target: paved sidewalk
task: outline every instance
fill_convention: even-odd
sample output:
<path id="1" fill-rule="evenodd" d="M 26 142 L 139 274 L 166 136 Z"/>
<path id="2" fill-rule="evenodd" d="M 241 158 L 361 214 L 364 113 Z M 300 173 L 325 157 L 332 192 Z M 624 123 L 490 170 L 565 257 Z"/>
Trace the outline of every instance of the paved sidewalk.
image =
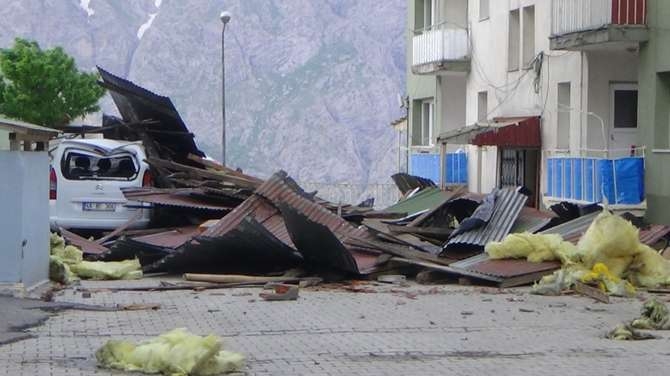
<path id="1" fill-rule="evenodd" d="M 641 303 L 638 299 L 613 299 L 613 304 L 603 305 L 582 297 L 547 297 L 528 295 L 525 290 L 508 290 L 500 294 L 491 289 L 453 286 L 415 286 L 404 288 L 383 286 L 376 288 L 377 293 L 357 293 L 326 290 L 302 290 L 298 302 L 268 302 L 258 299 L 258 288 L 226 290 L 150 292 L 93 292 L 91 298 L 82 298 L 81 293 L 71 288 L 55 298 L 59 301 L 99 304 L 161 303 L 161 309 L 155 311 L 109 312 L 69 311 L 52 316 L 44 325 L 29 330 L 36 337 L 0 347 L 0 375 L 119 375 L 123 372 L 96 369 L 94 351 L 109 339 L 143 340 L 177 327 L 185 327 L 197 334 L 216 334 L 223 337 L 227 349 L 244 353 L 248 359 L 245 373 L 252 375 L 566 375 L 580 374 L 599 375 L 639 374 L 642 370 L 647 375 L 667 374 L 670 361 L 669 333 L 655 332 L 662 339 L 633 342 L 620 342 L 603 339 L 604 334 L 617 323 L 637 316 Z M 82 287 L 148 285 L 156 280 L 116 282 L 85 282 Z"/>

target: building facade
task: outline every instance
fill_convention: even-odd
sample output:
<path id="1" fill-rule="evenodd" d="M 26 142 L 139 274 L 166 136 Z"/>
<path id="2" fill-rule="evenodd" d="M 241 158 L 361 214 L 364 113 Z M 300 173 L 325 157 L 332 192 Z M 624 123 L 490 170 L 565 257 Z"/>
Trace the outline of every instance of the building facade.
<path id="1" fill-rule="evenodd" d="M 646 0 L 408 0 L 408 60 L 407 89 L 410 100 L 410 150 L 412 154 L 436 154 L 458 150 L 467 150 L 468 187 L 471 191 L 484 193 L 501 186 L 524 185 L 533 192 L 532 203 L 537 206 L 557 201 L 595 202 L 607 199 L 614 204 L 644 205 L 644 199 L 620 200 L 616 182 L 612 194 L 600 184 L 612 177 L 600 175 L 601 170 L 622 170 L 617 158 L 643 156 L 646 150 L 638 126 L 638 74 L 640 70 L 640 46 L 649 40 L 649 31 L 646 25 Z M 440 167 L 440 176 L 447 174 L 443 162 Z"/>
<path id="2" fill-rule="evenodd" d="M 641 141 L 650 148 L 646 162 L 646 196 L 648 203 L 647 215 L 648 220 L 659 223 L 670 223 L 670 186 L 670 174 L 667 169 L 670 164 L 670 1 L 660 0 L 647 0 L 647 20 L 649 28 L 649 42 L 641 44 L 640 55 L 639 94 L 640 103 L 638 112 L 640 128 Z"/>

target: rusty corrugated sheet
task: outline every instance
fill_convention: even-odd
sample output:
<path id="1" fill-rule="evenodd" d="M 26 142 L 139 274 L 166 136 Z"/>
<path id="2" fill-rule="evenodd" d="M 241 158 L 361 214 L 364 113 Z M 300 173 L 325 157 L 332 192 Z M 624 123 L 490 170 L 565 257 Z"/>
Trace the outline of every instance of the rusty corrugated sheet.
<path id="1" fill-rule="evenodd" d="M 511 259 L 495 260 L 489 259 L 487 254 L 482 254 L 450 264 L 450 267 L 457 273 L 498 283 L 502 287 L 512 287 L 531 283 L 552 272 L 560 268 L 560 262 L 556 261 L 536 263 L 529 262 L 522 259 Z"/>
<path id="2" fill-rule="evenodd" d="M 449 240 L 444 249 L 443 253 L 449 255 L 449 252 L 459 250 L 482 251 L 486 244 L 493 241 L 501 241 L 508 234 L 522 209 L 528 197 L 520 193 L 515 189 L 501 189 L 496 192 L 496 199 L 494 205 L 494 210 L 490 220 L 485 226 L 456 236 Z"/>
<path id="3" fill-rule="evenodd" d="M 640 230 L 639 238 L 640 236 L 640 242 L 650 246 L 656 243 L 669 233 L 670 233 L 670 226 L 664 225 L 651 225 L 647 228 Z"/>
<path id="4" fill-rule="evenodd" d="M 63 228 L 60 228 L 59 230 L 64 239 L 69 243 L 81 249 L 84 253 L 89 254 L 96 255 L 101 254 L 108 251 L 108 248 L 102 245 L 88 239 L 82 237 Z"/>
<path id="5" fill-rule="evenodd" d="M 149 244 L 155 246 L 175 249 L 181 246 L 195 236 L 199 234 L 199 230 L 197 226 L 189 226 L 158 233 L 134 237 L 131 239 L 140 243 Z"/>
<path id="6" fill-rule="evenodd" d="M 149 134 L 155 141 L 172 152 L 176 160 L 190 164 L 187 155 L 192 154 L 202 157 L 206 156 L 199 150 L 190 132 L 174 106 L 170 98 L 158 95 L 129 81 L 114 75 L 99 67 L 98 68 L 102 80 L 101 84 L 109 91 L 124 121 L 132 123 L 144 120 L 152 120 L 160 122 L 160 128 Z M 167 131 L 162 133 L 159 131 Z"/>
<path id="7" fill-rule="evenodd" d="M 176 191 L 169 191 L 158 189 L 122 189 L 124 196 L 129 200 L 148 203 L 152 203 L 158 205 L 196 209 L 223 211 L 229 211 L 234 208 L 229 204 L 218 203 L 216 199 L 212 199 L 202 198 L 206 195 L 204 191 L 196 189 L 187 188 Z"/>
<path id="8" fill-rule="evenodd" d="M 351 273 L 363 274 L 375 267 L 377 257 L 380 253 L 364 252 L 353 249 L 349 249 L 325 226 L 310 220 L 292 207 L 284 203 L 278 203 L 279 207 L 286 224 L 289 234 L 297 249 L 303 256 L 305 263 L 315 268 L 335 269 Z"/>
<path id="9" fill-rule="evenodd" d="M 163 258 L 143 268 L 146 272 L 163 271 L 177 272 L 192 271 L 234 272 L 239 273 L 259 273 L 284 270 L 295 267 L 299 264 L 302 258 L 296 251 L 278 239 L 262 225 L 250 217 L 243 217 L 237 225 L 221 235 L 216 237 L 197 237 Z"/>

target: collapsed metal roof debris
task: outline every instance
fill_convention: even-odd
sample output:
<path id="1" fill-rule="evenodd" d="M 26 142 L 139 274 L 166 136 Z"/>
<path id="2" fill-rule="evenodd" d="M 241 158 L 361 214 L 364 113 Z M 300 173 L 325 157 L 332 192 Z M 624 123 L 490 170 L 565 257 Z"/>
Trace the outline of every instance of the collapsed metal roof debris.
<path id="1" fill-rule="evenodd" d="M 486 244 L 493 241 L 500 241 L 508 234 L 520 213 L 528 198 L 527 196 L 521 193 L 516 189 L 506 188 L 497 191 L 492 216 L 485 226 L 473 230 L 456 236 L 450 239 L 444 247 L 443 254 L 447 254 L 454 257 L 458 251 L 475 252 L 481 252 Z"/>

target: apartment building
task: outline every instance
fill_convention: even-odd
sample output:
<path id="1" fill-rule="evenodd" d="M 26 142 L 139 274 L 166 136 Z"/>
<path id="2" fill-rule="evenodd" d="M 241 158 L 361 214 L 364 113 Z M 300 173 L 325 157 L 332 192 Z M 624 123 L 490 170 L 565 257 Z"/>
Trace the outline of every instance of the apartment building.
<path id="1" fill-rule="evenodd" d="M 640 141 L 649 147 L 646 160 L 646 181 L 647 219 L 655 223 L 663 223 L 670 224 L 670 170 L 670 1 L 662 0 L 647 0 L 647 19 L 649 38 L 648 42 L 641 44 L 640 53 L 639 88 L 639 100 L 638 121 L 640 125 Z"/>
<path id="2" fill-rule="evenodd" d="M 410 172 L 416 172 L 413 163 L 428 155 L 440 162 L 437 173 L 443 183 L 454 167 L 442 155 L 463 149 L 467 156 L 467 183 L 472 192 L 488 192 L 497 187 L 523 185 L 533 192 L 531 202 L 535 207 L 563 200 L 579 202 L 607 202 L 635 209 L 644 207 L 643 172 L 645 149 L 638 125 L 638 76 L 640 68 L 640 46 L 648 42 L 650 35 L 646 22 L 646 0 L 408 0 L 408 60 L 407 89 L 409 100 L 409 149 L 412 154 Z M 622 171 L 638 180 L 622 193 L 622 184 L 617 185 L 617 177 Z"/>

